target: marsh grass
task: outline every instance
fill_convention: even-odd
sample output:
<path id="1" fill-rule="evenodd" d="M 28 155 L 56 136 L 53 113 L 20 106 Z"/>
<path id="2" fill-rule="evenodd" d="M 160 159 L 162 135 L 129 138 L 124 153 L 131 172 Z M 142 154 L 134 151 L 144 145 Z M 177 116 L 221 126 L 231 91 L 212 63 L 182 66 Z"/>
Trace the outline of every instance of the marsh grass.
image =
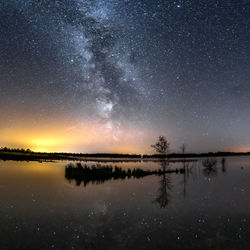
<path id="1" fill-rule="evenodd" d="M 176 169 L 163 171 L 162 169 L 152 171 L 148 170 L 144 170 L 139 168 L 128 169 L 126 170 L 116 166 L 96 164 L 97 165 L 88 166 L 85 164 L 78 163 L 76 164 L 70 164 L 66 166 L 65 171 L 65 178 L 70 181 L 75 180 L 78 186 L 83 182 L 84 187 L 90 182 L 95 184 L 102 183 L 109 180 L 124 179 L 136 178 L 136 179 L 151 175 L 161 175 L 165 173 L 184 173 L 184 169 Z"/>

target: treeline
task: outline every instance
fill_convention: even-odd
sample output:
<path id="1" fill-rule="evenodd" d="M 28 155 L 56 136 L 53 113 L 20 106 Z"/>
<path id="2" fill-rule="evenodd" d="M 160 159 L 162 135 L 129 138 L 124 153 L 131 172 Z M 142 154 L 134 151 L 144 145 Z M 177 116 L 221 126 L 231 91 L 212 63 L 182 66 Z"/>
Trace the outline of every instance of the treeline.
<path id="1" fill-rule="evenodd" d="M 104 153 L 96 153 L 92 154 L 84 153 L 60 153 L 63 154 L 74 156 L 86 157 L 86 158 L 90 157 L 97 158 L 140 158 L 143 156 L 139 154 L 120 154 Z"/>
<path id="2" fill-rule="evenodd" d="M 99 153 L 94 154 L 78 153 L 63 153 L 65 152 L 57 153 L 50 153 L 34 152 L 29 149 L 23 149 L 2 147 L 0 150 L 0 159 L 7 160 L 91 160 L 100 159 L 100 161 L 109 161 L 109 157 L 114 161 L 119 161 L 119 159 L 124 159 L 134 161 L 146 160 L 155 159 L 160 159 L 164 156 L 155 154 L 153 155 L 129 154 L 121 154 Z M 245 153 L 241 152 L 237 153 L 229 152 L 211 152 L 207 153 L 203 153 L 199 154 L 191 153 L 180 154 L 176 153 L 168 154 L 166 158 L 172 159 L 177 158 L 175 159 L 182 158 L 191 158 L 212 157 L 216 157 L 237 156 L 250 155 L 250 152 Z"/>
<path id="3" fill-rule="evenodd" d="M 191 158 L 208 157 L 214 157 L 231 156 L 237 156 L 250 155 L 250 152 L 211 152 L 207 153 L 184 153 L 186 154 L 178 153 L 172 153 L 167 155 L 167 158 Z M 159 155 L 156 154 L 152 155 L 142 155 L 143 160 L 144 159 L 151 158 L 162 158 L 162 155 Z"/>
<path id="4" fill-rule="evenodd" d="M 5 152 L 17 152 L 26 153 L 24 152 L 29 153 L 35 153 L 29 149 L 25 149 L 21 148 L 22 149 L 16 148 L 10 148 L 6 147 L 2 147 L 1 146 L 0 151 Z"/>
<path id="5" fill-rule="evenodd" d="M 25 149 L 21 148 L 22 149 L 15 148 L 1 147 L 0 150 L 2 152 L 17 152 L 24 153 L 37 154 L 56 155 L 72 156 L 81 157 L 85 157 L 104 158 L 140 158 L 143 156 L 139 154 L 121 154 L 103 153 L 96 153 L 92 154 L 86 153 L 75 153 L 57 152 L 53 152 L 49 153 L 43 152 L 35 152 L 29 149 Z"/>

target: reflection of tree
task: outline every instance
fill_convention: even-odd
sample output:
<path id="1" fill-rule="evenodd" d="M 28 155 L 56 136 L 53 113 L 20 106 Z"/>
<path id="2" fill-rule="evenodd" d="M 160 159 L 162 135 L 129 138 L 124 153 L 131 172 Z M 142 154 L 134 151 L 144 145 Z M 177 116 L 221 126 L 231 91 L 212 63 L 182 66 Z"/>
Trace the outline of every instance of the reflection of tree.
<path id="1" fill-rule="evenodd" d="M 171 187 L 170 175 L 168 175 L 164 173 L 161 177 L 163 178 L 160 181 L 160 186 L 158 190 L 158 195 L 154 202 L 157 202 L 160 206 L 161 208 L 165 208 L 168 204 L 169 203 L 169 199 L 170 193 L 169 195 L 169 190 L 171 190 L 172 186 Z"/>
<path id="2" fill-rule="evenodd" d="M 191 177 L 195 178 L 195 173 L 193 173 L 194 164 L 190 165 L 190 164 L 185 158 L 182 162 L 183 176 L 183 181 L 180 183 L 183 184 L 183 196 L 186 197 L 187 193 L 187 186 L 189 178 L 189 177 L 193 176 Z"/>
<path id="3" fill-rule="evenodd" d="M 163 171 L 165 171 L 169 169 L 169 161 L 164 159 L 161 159 L 159 163 Z"/>
<path id="4" fill-rule="evenodd" d="M 169 192 L 172 188 L 171 184 L 170 175 L 165 173 L 164 172 L 161 176 L 161 179 L 159 183 L 160 185 L 158 191 L 158 195 L 154 201 L 155 202 L 159 204 L 161 208 L 165 208 L 168 205 L 169 201 L 169 196 L 170 196 Z M 169 161 L 167 160 L 162 159 L 159 163 L 163 171 L 166 171 L 169 167 Z"/>
<path id="5" fill-rule="evenodd" d="M 215 177 L 218 173 L 217 168 L 210 169 L 206 168 L 204 170 L 203 168 L 203 172 L 204 176 L 209 177 Z"/>
<path id="6" fill-rule="evenodd" d="M 222 168 L 221 168 L 223 173 L 226 173 L 226 159 L 224 158 L 222 158 L 221 162 Z"/>
<path id="7" fill-rule="evenodd" d="M 186 192 L 187 178 L 187 174 L 189 174 L 189 165 L 185 160 L 185 158 L 183 162 L 182 161 L 183 165 L 184 172 L 183 177 L 183 194 L 184 198 L 186 196 Z"/>
<path id="8" fill-rule="evenodd" d="M 203 168 L 204 166 L 203 173 L 206 177 L 213 177 L 217 175 L 218 173 L 216 165 L 217 164 L 217 160 L 215 159 L 211 159 L 207 158 L 209 159 L 204 159 L 202 162 Z"/>

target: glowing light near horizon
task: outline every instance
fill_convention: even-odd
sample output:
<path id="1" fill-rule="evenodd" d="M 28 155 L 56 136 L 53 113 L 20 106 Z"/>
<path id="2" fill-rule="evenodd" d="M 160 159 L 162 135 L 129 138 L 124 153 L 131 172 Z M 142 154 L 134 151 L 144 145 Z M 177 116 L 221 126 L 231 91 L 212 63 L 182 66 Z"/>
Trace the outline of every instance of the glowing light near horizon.
<path id="1" fill-rule="evenodd" d="M 228 150 L 226 151 L 237 152 L 244 152 L 242 153 L 246 152 L 250 152 L 250 146 L 248 145 L 244 146 L 240 146 L 232 148 L 231 148 Z"/>
<path id="2" fill-rule="evenodd" d="M 30 143 L 34 149 L 34 151 L 45 152 L 49 152 L 53 150 L 51 149 L 55 149 L 59 147 L 63 144 L 63 141 L 61 139 L 55 138 L 37 138 L 33 140 Z"/>
<path id="3" fill-rule="evenodd" d="M 43 126 L 30 129 L 11 128 L 0 131 L 1 145 L 0 146 L 5 146 L 13 148 L 23 148 L 38 152 L 81 152 L 94 153 L 98 152 L 117 153 L 142 153 L 148 150 L 150 142 L 143 140 L 143 135 L 146 134 L 150 135 L 150 131 L 139 131 L 131 127 L 125 127 L 122 125 L 109 122 L 102 124 L 95 122 L 82 121 L 76 126 L 70 127 L 66 127 L 55 124 L 48 126 Z"/>

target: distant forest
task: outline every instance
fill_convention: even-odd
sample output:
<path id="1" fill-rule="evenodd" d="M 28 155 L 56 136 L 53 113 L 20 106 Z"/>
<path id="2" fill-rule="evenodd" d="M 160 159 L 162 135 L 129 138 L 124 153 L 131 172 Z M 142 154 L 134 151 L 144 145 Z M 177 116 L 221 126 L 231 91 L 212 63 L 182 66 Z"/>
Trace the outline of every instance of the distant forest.
<path id="1" fill-rule="evenodd" d="M 34 152 L 29 149 L 22 149 L 14 148 L 0 147 L 0 159 L 10 158 L 12 154 L 12 156 L 17 158 L 22 156 L 25 157 L 29 157 L 39 159 L 37 158 L 44 159 L 65 159 L 70 158 L 68 159 L 89 158 L 118 158 L 143 159 L 159 159 L 163 156 L 159 154 L 146 155 L 140 154 L 122 154 L 100 153 L 96 153 L 92 154 L 84 153 L 63 153 L 65 152 L 57 153 Z M 167 158 L 187 158 L 208 157 L 232 156 L 250 155 L 250 152 L 236 152 L 238 153 L 232 152 L 209 152 L 207 153 L 199 153 L 201 154 L 195 153 L 173 153 L 167 154 Z"/>

